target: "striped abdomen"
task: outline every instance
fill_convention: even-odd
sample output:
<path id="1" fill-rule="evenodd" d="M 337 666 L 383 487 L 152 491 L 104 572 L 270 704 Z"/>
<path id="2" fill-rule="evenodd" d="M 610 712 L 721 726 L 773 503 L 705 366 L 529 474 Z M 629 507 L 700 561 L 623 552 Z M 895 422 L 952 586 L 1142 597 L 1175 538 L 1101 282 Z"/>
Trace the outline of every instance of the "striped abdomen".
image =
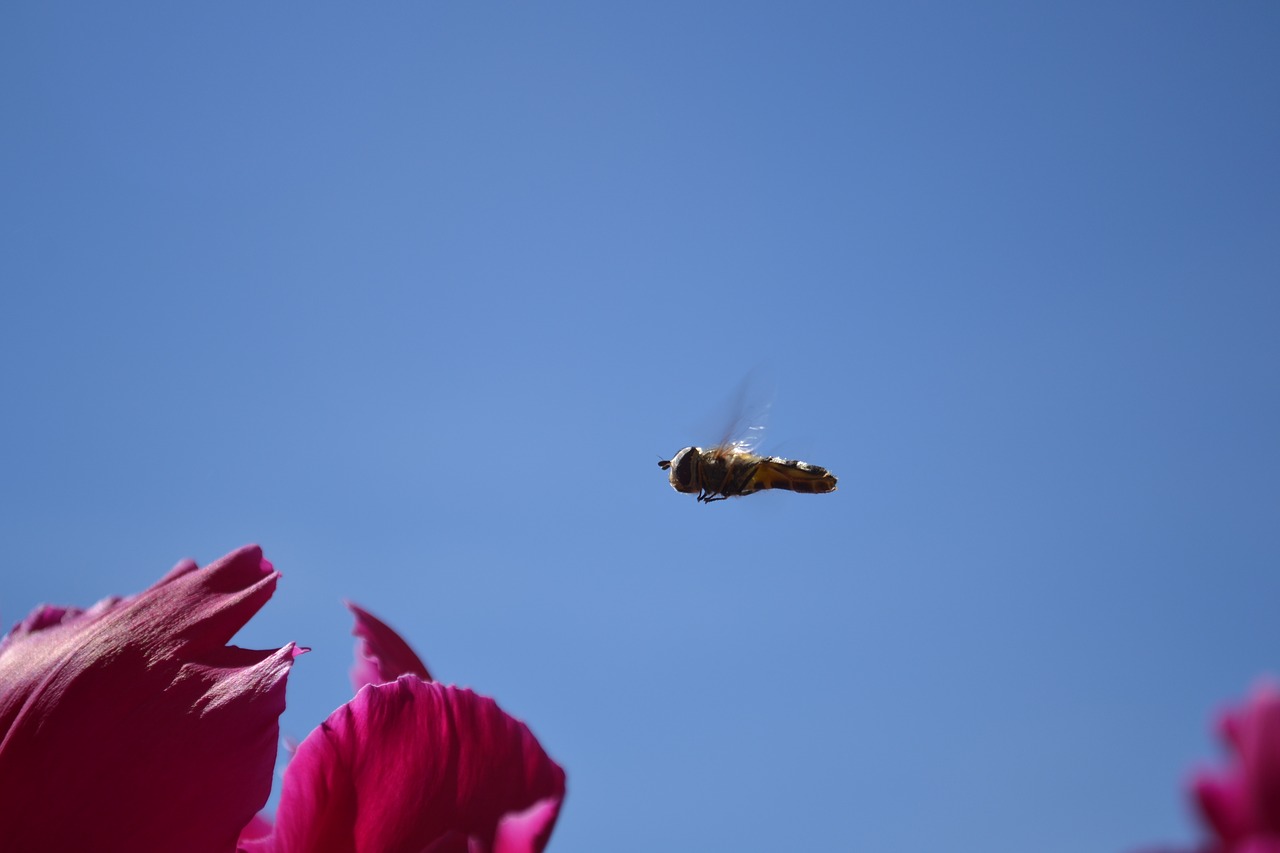
<path id="1" fill-rule="evenodd" d="M 837 479 L 827 469 L 796 460 L 790 460 L 777 457 L 766 457 L 761 459 L 752 477 L 751 492 L 767 489 L 782 489 L 800 493 L 827 493 L 837 490 Z"/>

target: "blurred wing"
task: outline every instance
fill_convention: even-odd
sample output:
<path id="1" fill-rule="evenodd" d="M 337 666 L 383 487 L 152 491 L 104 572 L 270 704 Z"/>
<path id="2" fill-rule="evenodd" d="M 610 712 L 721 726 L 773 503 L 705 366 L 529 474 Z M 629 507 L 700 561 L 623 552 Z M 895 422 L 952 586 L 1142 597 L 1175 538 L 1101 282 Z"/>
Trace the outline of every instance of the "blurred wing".
<path id="1" fill-rule="evenodd" d="M 762 442 L 768 413 L 774 397 L 774 384 L 759 368 L 750 372 L 742 381 L 727 406 L 719 441 L 713 448 L 720 453 L 752 453 Z"/>

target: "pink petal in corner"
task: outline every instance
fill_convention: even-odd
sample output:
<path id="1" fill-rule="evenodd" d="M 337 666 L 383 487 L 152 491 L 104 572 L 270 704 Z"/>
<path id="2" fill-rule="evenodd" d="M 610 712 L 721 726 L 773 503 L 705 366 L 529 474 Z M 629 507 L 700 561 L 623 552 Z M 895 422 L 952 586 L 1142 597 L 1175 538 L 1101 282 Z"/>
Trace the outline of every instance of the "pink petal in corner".
<path id="1" fill-rule="evenodd" d="M 298 651 L 292 643 L 276 650 L 257 651 L 225 646 L 227 641 L 270 598 L 279 576 L 255 546 L 238 550 L 202 570 L 185 560 L 145 592 L 127 599 L 106 599 L 88 610 L 41 607 L 0 642 L 0 834 L 7 849 L 157 850 L 226 851 L 265 801 L 270 790 L 287 675 Z"/>

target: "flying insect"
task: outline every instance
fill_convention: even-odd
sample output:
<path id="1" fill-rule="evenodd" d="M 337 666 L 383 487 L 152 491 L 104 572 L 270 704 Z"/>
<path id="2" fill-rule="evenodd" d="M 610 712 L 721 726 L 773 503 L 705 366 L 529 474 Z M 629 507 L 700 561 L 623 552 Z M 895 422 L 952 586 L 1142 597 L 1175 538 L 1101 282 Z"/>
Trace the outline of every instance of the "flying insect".
<path id="1" fill-rule="evenodd" d="M 684 493 L 696 493 L 698 502 L 709 502 L 745 495 L 768 489 L 782 489 L 800 493 L 827 493 L 837 490 L 837 479 L 827 469 L 804 462 L 776 457 L 761 457 L 728 444 L 707 450 L 693 446 L 682 449 L 670 459 L 658 462 L 661 469 L 670 471 L 669 480 L 673 490 Z"/>
<path id="2" fill-rule="evenodd" d="M 670 459 L 658 461 L 659 468 L 669 472 L 669 483 L 677 492 L 695 494 L 699 502 L 711 502 L 749 494 L 768 489 L 780 489 L 809 494 L 828 493 L 836 490 L 838 480 L 827 469 L 801 461 L 772 456 L 761 456 L 752 452 L 763 430 L 763 426 L 749 426 L 746 431 L 748 437 L 724 441 L 709 449 L 693 446 L 683 448 Z M 739 408 L 746 391 L 739 391 Z M 740 415 L 735 423 L 745 423 L 744 417 Z"/>

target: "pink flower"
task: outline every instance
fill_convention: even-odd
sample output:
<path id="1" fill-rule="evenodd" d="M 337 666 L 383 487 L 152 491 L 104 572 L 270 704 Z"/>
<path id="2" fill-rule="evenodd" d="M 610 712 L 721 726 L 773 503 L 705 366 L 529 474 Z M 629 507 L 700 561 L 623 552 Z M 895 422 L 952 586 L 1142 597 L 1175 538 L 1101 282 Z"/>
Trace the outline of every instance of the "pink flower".
<path id="1" fill-rule="evenodd" d="M 1280 693 L 1273 685 L 1265 684 L 1256 689 L 1253 695 L 1243 706 L 1225 711 L 1218 720 L 1218 732 L 1227 747 L 1231 759 L 1226 767 L 1215 771 L 1203 770 L 1196 773 L 1190 786 L 1193 800 L 1212 837 L 1198 848 L 1198 853 L 1280 853 Z"/>
<path id="2" fill-rule="evenodd" d="M 533 853 L 544 848 L 554 826 L 565 791 L 565 773 L 547 756 L 526 726 L 504 713 L 493 701 L 466 690 L 432 683 L 421 660 L 393 630 L 355 605 L 348 605 L 358 618 L 354 633 L 362 639 L 351 678 L 359 693 L 302 742 L 286 772 L 273 834 L 262 839 L 241 838 L 241 849 L 253 853 L 272 851 L 425 851 L 432 853 Z"/>
<path id="3" fill-rule="evenodd" d="M 130 599 L 107 599 L 89 610 L 40 607 L 0 642 L 0 844 L 5 850 L 188 851 L 311 853 L 346 851 L 424 851 L 428 853 L 536 853 L 546 846 L 564 797 L 565 777 L 524 724 L 505 714 L 491 699 L 433 682 L 424 664 L 396 632 L 353 604 L 361 644 L 353 677 L 358 693 L 300 744 L 286 772 L 276 821 L 256 814 L 269 796 L 287 675 L 299 650 L 292 643 L 273 651 L 252 651 L 225 645 L 273 593 L 278 575 L 256 547 L 248 546 L 199 571 L 191 561 L 180 564 L 150 589 Z"/>
<path id="4" fill-rule="evenodd" d="M 242 649 L 225 644 L 272 595 L 279 575 L 255 547 L 245 547 L 200 571 L 190 560 L 179 564 L 155 585 L 133 598 L 103 600 L 88 610 L 42 606 L 0 641 L 0 841 L 10 850 L 153 850 L 226 851 L 234 847 L 239 832 L 268 799 L 277 749 L 278 717 L 284 707 L 286 677 L 299 650 L 292 644 L 268 652 Z"/>
<path id="5" fill-rule="evenodd" d="M 1197 774 L 1192 785 L 1194 797 L 1203 818 L 1215 836 L 1216 846 L 1211 849 L 1232 853 L 1280 853 L 1280 693 L 1274 685 L 1259 686 L 1243 707 L 1224 711 L 1219 721 L 1219 733 L 1235 760 L 1233 764 L 1220 771 L 1203 771 Z"/>

